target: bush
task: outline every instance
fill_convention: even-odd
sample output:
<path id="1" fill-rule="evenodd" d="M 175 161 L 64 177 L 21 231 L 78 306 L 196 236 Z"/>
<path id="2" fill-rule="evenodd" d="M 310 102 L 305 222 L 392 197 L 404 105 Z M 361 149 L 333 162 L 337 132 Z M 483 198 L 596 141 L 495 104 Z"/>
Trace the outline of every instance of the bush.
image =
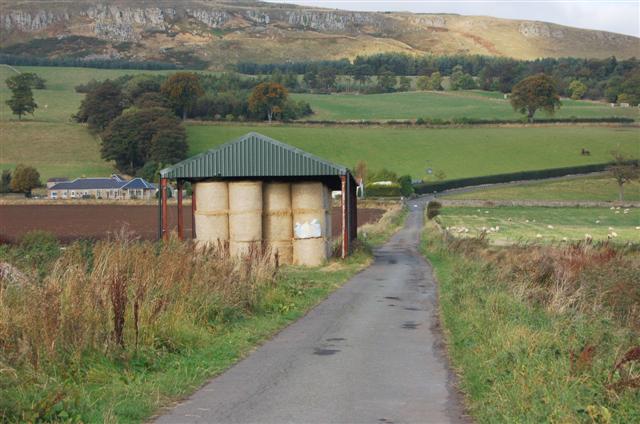
<path id="1" fill-rule="evenodd" d="M 434 218 L 440 214 L 440 212 L 442 205 L 440 202 L 434 201 L 430 201 L 427 206 L 427 218 L 430 220 L 434 219 Z"/>
<path id="2" fill-rule="evenodd" d="M 56 237 L 51 233 L 39 230 L 35 230 L 27 233 L 22 237 L 18 247 L 18 254 L 21 258 L 19 259 L 30 268 L 36 270 L 40 277 L 44 276 L 49 270 L 55 260 L 57 260 L 61 252 L 59 243 Z"/>
<path id="3" fill-rule="evenodd" d="M 414 189 L 412 184 L 412 180 L 410 175 L 404 175 L 398 178 L 398 182 L 402 196 L 407 197 L 408 197 L 414 194 Z"/>
<path id="4" fill-rule="evenodd" d="M 365 186 L 365 195 L 368 197 L 398 197 L 402 196 L 401 188 L 399 184 L 385 185 L 374 185 L 370 184 Z"/>

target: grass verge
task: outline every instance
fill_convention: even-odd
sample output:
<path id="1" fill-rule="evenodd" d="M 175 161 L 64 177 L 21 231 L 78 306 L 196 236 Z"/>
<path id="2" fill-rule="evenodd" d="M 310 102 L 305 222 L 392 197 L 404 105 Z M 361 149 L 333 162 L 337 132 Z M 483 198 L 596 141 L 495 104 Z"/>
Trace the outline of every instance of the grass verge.
<path id="1" fill-rule="evenodd" d="M 344 261 L 332 261 L 320 268 L 284 267 L 276 272 L 270 264 L 258 258 L 239 263 L 228 257 L 214 254 L 198 255 L 189 244 L 173 241 L 167 245 L 144 242 L 110 241 L 96 243 L 78 242 L 61 251 L 54 238 L 45 234 L 33 234 L 16 247 L 2 247 L 0 253 L 0 422 L 141 422 L 160 408 L 186 395 L 245 356 L 256 346 L 308 311 L 370 262 L 371 258 L 364 247 Z M 391 208 L 381 223 L 370 227 L 374 242 L 381 242 L 402 225 L 402 208 Z"/>
<path id="2" fill-rule="evenodd" d="M 430 222 L 424 233 L 422 250 L 432 264 L 439 282 L 440 314 L 452 365 L 460 376 L 460 388 L 464 392 L 470 414 L 480 423 L 513 422 L 524 423 L 557 422 L 627 423 L 640 421 L 640 381 L 638 369 L 640 357 L 640 324 L 638 307 L 640 272 L 638 252 L 619 250 L 608 247 L 578 246 L 567 250 L 545 247 L 537 250 L 522 248 L 490 248 L 477 240 L 445 241 Z"/>

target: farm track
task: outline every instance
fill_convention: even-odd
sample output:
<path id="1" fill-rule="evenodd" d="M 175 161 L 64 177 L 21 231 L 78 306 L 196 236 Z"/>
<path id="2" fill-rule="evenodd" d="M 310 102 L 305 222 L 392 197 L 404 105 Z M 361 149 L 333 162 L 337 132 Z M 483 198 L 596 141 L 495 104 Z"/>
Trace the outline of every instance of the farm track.
<path id="1" fill-rule="evenodd" d="M 423 200 L 411 202 L 406 225 L 386 244 L 375 251 L 375 261 L 371 266 L 354 277 L 304 317 L 284 330 L 245 359 L 206 385 L 166 414 L 157 418 L 157 423 L 273 423 L 294 422 L 317 423 L 390 423 L 411 422 L 430 423 L 467 422 L 444 353 L 437 315 L 437 290 L 430 265 L 425 261 L 418 249 L 423 222 Z"/>
<path id="2" fill-rule="evenodd" d="M 63 242 L 69 242 L 79 239 L 103 239 L 125 231 L 133 236 L 148 240 L 156 240 L 158 232 L 158 219 L 157 206 L 153 205 L 138 206 L 109 204 L 99 205 L 0 205 L 0 242 L 15 242 L 28 232 L 34 230 L 44 230 L 52 233 Z M 358 221 L 359 225 L 377 221 L 385 211 L 377 208 L 363 208 L 358 210 Z M 336 236 L 340 234 L 340 208 L 332 208 L 332 235 Z M 185 236 L 191 237 L 191 206 L 186 206 L 184 210 Z M 169 220 L 170 228 L 175 229 L 177 225 L 177 206 L 169 205 Z"/>

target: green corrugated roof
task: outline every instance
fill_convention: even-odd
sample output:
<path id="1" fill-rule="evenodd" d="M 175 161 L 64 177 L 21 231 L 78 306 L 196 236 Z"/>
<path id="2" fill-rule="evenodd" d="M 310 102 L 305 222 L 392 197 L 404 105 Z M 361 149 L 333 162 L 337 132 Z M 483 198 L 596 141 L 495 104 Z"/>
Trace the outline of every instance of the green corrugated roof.
<path id="1" fill-rule="evenodd" d="M 162 177 L 167 178 L 256 177 L 278 177 L 347 175 L 348 171 L 346 167 L 334 164 L 294 147 L 257 133 L 251 132 L 211 150 L 187 159 L 171 167 L 164 169 L 160 172 Z"/>

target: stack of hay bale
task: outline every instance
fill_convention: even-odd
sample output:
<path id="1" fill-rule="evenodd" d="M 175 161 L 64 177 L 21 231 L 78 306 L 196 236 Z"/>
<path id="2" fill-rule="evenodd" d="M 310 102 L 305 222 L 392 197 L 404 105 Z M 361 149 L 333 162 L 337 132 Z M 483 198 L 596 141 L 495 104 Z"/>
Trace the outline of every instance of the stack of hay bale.
<path id="1" fill-rule="evenodd" d="M 292 243 L 293 235 L 293 231 L 291 193 L 291 184 L 282 182 L 264 183 L 263 198 L 263 240 L 271 249 L 271 254 L 277 259 L 279 264 L 293 264 L 293 247 Z"/>
<path id="2" fill-rule="evenodd" d="M 229 238 L 229 209 L 228 184 L 225 182 L 201 182 L 194 185 L 194 189 L 197 206 L 195 214 L 195 225 L 197 229 L 197 241 L 205 245 L 227 246 Z"/>
<path id="3" fill-rule="evenodd" d="M 294 229 L 293 252 L 293 263 L 297 265 L 317 266 L 324 262 L 329 255 L 330 245 L 331 218 L 330 211 L 330 194 L 328 188 L 319 182 L 292 183 L 292 204 Z"/>
<path id="4" fill-rule="evenodd" d="M 232 255 L 245 255 L 249 253 L 253 250 L 259 248 L 262 240 L 262 214 L 263 210 L 262 181 L 238 181 L 240 182 L 229 182 L 229 240 L 230 238 L 229 250 Z"/>
<path id="5" fill-rule="evenodd" d="M 320 266 L 330 255 L 331 217 L 330 210 L 331 206 L 329 189 L 320 182 L 303 182 L 297 183 L 249 181 L 233 181 L 229 182 L 195 182 L 196 204 L 195 220 L 197 241 L 206 244 L 228 244 L 230 254 L 242 256 L 262 247 L 262 243 L 271 249 L 272 256 L 281 264 L 292 264 L 310 266 Z"/>

